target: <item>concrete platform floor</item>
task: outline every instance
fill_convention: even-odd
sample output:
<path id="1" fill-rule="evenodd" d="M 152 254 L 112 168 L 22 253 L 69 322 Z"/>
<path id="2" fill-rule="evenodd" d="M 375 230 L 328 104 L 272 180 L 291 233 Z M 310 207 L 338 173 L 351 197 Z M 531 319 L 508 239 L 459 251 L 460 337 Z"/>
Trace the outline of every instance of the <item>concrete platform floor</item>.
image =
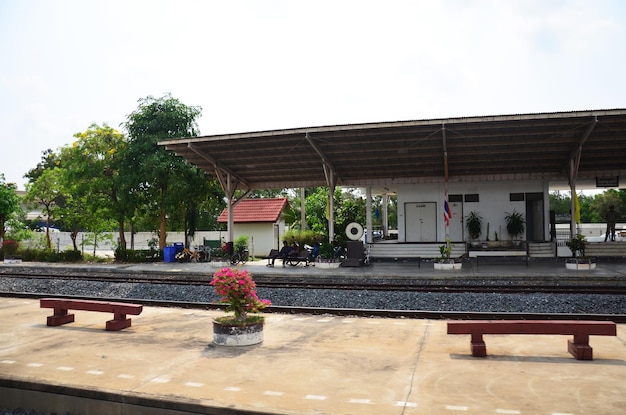
<path id="1" fill-rule="evenodd" d="M 0 407 L 29 407 L 36 410 L 63 413 L 62 406 L 68 402 L 61 388 L 48 396 L 20 393 L 6 387 L 13 382 L 54 385 L 84 392 L 92 401 L 73 404 L 73 413 L 105 414 L 258 413 L 289 414 L 404 414 L 484 414 L 609 415 L 626 413 L 626 326 L 618 325 L 618 337 L 591 336 L 595 360 L 578 362 L 567 351 L 567 336 L 485 336 L 488 358 L 473 358 L 469 353 L 469 336 L 446 335 L 446 321 L 266 314 L 265 339 L 261 345 L 232 348 L 212 345 L 212 319 L 223 314 L 219 311 L 146 307 L 141 315 L 133 317 L 132 327 L 116 332 L 104 331 L 105 321 L 112 317 L 105 313 L 77 311 L 75 323 L 57 327 L 46 327 L 46 318 L 52 310 L 39 308 L 39 301 L 14 298 L 0 298 Z M 136 398 L 141 398 L 143 407 L 132 406 Z"/>

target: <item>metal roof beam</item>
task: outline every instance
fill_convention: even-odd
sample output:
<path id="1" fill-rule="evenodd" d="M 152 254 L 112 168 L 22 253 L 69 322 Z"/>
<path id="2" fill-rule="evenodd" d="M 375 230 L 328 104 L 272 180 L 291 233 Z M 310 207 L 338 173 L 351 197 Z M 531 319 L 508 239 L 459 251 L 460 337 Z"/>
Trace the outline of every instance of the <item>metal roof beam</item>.
<path id="1" fill-rule="evenodd" d="M 221 180 L 219 172 L 221 171 L 226 173 L 230 176 L 234 178 L 240 183 L 249 188 L 251 188 L 246 181 L 239 177 L 233 172 L 229 169 L 223 166 L 212 157 L 201 151 L 197 146 L 190 142 L 189 142 L 187 146 L 190 150 L 213 165 L 215 170 L 215 174 L 220 180 L 221 185 L 222 183 L 223 190 L 227 190 Z"/>
<path id="2" fill-rule="evenodd" d="M 341 178 L 336 174 L 336 170 L 333 165 L 330 161 L 325 154 L 314 141 L 311 137 L 308 132 L 305 133 L 305 137 L 308 142 L 315 151 L 318 154 L 322 161 L 324 166 L 324 171 L 330 188 L 329 172 L 333 177 L 335 182 L 341 182 Z"/>

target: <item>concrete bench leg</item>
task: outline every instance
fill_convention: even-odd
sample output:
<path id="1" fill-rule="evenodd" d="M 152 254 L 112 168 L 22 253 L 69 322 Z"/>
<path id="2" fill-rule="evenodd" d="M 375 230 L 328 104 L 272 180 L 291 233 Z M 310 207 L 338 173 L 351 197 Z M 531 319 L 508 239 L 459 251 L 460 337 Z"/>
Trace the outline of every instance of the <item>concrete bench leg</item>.
<path id="1" fill-rule="evenodd" d="M 568 340 L 568 352 L 572 355 L 578 360 L 593 360 L 593 353 L 592 348 L 589 344 L 589 335 L 583 335 L 579 334 L 574 336 L 573 340 Z"/>
<path id="2" fill-rule="evenodd" d="M 57 326 L 73 322 L 75 321 L 75 314 L 68 314 L 68 309 L 54 308 L 54 315 L 47 317 L 47 326 Z"/>
<path id="3" fill-rule="evenodd" d="M 127 318 L 125 314 L 118 314 L 116 313 L 113 320 L 106 321 L 106 331 L 117 331 L 131 326 L 131 319 Z"/>
<path id="4" fill-rule="evenodd" d="M 486 357 L 486 345 L 483 339 L 482 333 L 471 333 L 471 350 L 472 356 L 477 357 Z"/>

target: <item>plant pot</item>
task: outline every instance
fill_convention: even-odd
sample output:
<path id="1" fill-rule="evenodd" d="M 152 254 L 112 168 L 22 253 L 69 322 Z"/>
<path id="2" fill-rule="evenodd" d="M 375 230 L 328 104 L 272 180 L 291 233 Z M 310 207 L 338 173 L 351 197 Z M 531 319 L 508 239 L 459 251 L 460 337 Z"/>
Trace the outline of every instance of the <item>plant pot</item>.
<path id="1" fill-rule="evenodd" d="M 434 262 L 434 269 L 437 270 L 458 270 L 462 269 L 462 263 L 458 262 L 459 263 L 453 262 Z"/>
<path id="2" fill-rule="evenodd" d="M 596 263 L 592 261 L 586 260 L 567 260 L 566 264 L 566 269 L 571 270 L 591 270 L 596 269 Z"/>
<path id="3" fill-rule="evenodd" d="M 213 320 L 213 343 L 217 345 L 230 346 L 247 346 L 261 343 L 263 340 L 263 333 L 264 321 L 248 324 L 241 325 L 223 324 Z"/>
<path id="4" fill-rule="evenodd" d="M 316 262 L 315 265 L 316 268 L 323 269 L 334 269 L 339 267 L 340 266 L 340 262 Z"/>

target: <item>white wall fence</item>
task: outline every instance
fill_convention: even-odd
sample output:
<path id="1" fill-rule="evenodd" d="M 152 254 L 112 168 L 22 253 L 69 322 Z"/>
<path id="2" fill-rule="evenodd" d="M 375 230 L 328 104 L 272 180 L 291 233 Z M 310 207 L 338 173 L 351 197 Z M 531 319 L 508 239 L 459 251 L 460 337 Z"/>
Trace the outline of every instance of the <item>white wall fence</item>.
<path id="1" fill-rule="evenodd" d="M 105 233 L 111 237 L 98 242 L 96 248 L 96 256 L 112 256 L 118 244 L 118 232 Z M 190 242 L 190 246 L 194 247 L 202 245 L 205 240 L 226 240 L 228 235 L 226 231 L 204 231 L 195 233 L 194 237 Z M 73 248 L 71 237 L 69 232 L 51 232 L 50 235 L 52 245 L 55 250 L 60 251 Z M 138 250 L 146 250 L 150 248 L 149 243 L 152 239 L 156 239 L 156 244 L 158 247 L 158 237 L 155 233 L 147 232 L 139 232 L 134 234 L 134 240 L 132 248 Z M 80 232 L 77 236 L 76 243 L 79 250 L 87 254 L 93 254 L 94 250 L 94 245 L 93 234 L 85 233 Z M 184 242 L 184 232 L 168 232 L 167 237 L 167 245 Z M 22 241 L 21 246 L 25 248 L 32 247 L 40 247 L 45 239 L 45 233 L 38 233 L 37 240 L 29 241 Z M 125 235 L 128 250 L 131 249 L 131 235 L 128 231 Z"/>

